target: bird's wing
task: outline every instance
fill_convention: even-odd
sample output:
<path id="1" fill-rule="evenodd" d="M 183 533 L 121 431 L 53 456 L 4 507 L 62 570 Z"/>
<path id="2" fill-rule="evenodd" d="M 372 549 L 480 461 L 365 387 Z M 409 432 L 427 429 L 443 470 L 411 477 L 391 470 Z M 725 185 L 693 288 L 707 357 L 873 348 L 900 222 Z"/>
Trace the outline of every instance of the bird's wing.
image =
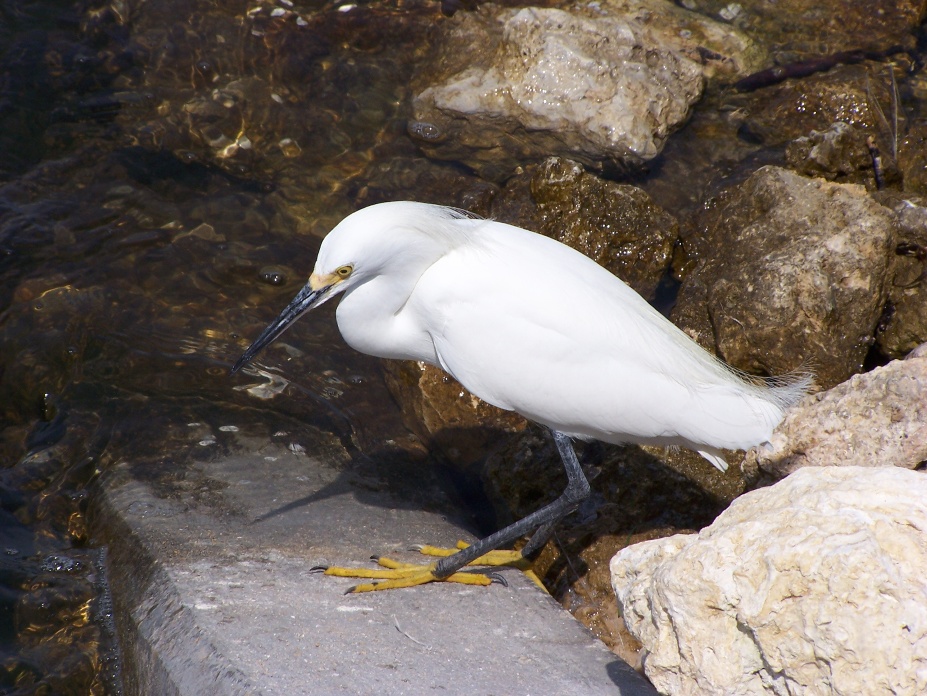
<path id="1" fill-rule="evenodd" d="M 563 431 L 610 441 L 687 443 L 736 446 L 737 437 L 721 442 L 721 436 L 751 423 L 768 420 L 761 412 L 754 415 L 723 369 L 693 350 L 694 345 L 632 290 L 588 258 L 553 241 L 511 227 L 483 245 L 454 250 L 421 277 L 409 305 L 423 316 L 442 367 L 483 400 Z"/>

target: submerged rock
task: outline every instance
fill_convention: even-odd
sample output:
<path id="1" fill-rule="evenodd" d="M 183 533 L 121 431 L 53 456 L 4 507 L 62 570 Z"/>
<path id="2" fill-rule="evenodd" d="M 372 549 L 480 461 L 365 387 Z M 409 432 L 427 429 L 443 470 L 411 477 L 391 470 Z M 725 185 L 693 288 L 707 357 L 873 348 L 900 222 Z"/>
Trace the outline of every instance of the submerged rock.
<path id="1" fill-rule="evenodd" d="M 812 368 L 819 385 L 826 388 L 839 383 L 861 370 L 887 299 L 896 240 L 896 218 L 892 211 L 874 201 L 862 187 L 803 177 L 787 170 L 767 165 L 711 203 L 697 222 L 702 232 L 683 241 L 696 267 L 684 279 L 672 319 L 703 344 L 715 349 L 728 363 L 751 372 L 776 376 L 803 366 Z"/>
<path id="2" fill-rule="evenodd" d="M 694 103 L 700 98 L 705 76 L 724 64 L 733 73 L 748 71 L 761 63 L 752 44 L 732 29 L 724 28 L 707 18 L 664 3 L 617 1 L 560 8 L 504 8 L 487 4 L 472 13 L 457 13 L 438 42 L 440 52 L 414 82 L 413 117 L 408 132 L 430 156 L 462 161 L 488 179 L 504 179 L 521 164 L 557 154 L 597 167 L 609 162 L 620 167 L 638 165 L 658 155 L 667 137 L 685 122 Z"/>
<path id="3" fill-rule="evenodd" d="M 857 50 L 863 48 L 883 50 L 897 44 L 914 45 L 913 32 L 924 18 L 927 5 L 923 0 L 880 0 L 873 2 L 854 0 L 833 0 L 824 6 L 817 0 L 736 0 L 682 0 L 680 4 L 730 23 L 749 36 L 768 44 L 783 64 L 790 56 L 812 53 L 818 55 Z"/>
<path id="4" fill-rule="evenodd" d="M 789 412 L 774 434 L 768 446 L 751 451 L 748 457 L 755 457 L 760 469 L 778 478 L 783 477 L 800 467 L 829 465 L 874 467 L 889 466 L 912 468 L 923 466 L 927 460 L 927 356 L 898 361 L 854 377 L 828 391 L 807 398 Z"/>
<path id="5" fill-rule="evenodd" d="M 663 694 L 803 693 L 808 694 L 921 694 L 927 680 L 927 475 L 897 468 L 828 467 L 802 469 L 778 484 L 743 495 L 701 533 L 643 542 L 620 551 L 611 562 L 613 585 L 628 629 L 644 644 L 644 672 Z"/>
<path id="6" fill-rule="evenodd" d="M 800 173 L 810 176 L 818 176 L 831 180 L 837 179 L 843 182 L 861 183 L 873 181 L 872 168 L 872 158 L 866 144 L 866 134 L 843 121 L 837 121 L 824 131 L 812 131 L 809 135 L 800 137 L 788 144 L 786 148 L 786 157 L 789 164 Z"/>
<path id="7" fill-rule="evenodd" d="M 880 136 L 880 142 L 887 143 L 882 137 L 883 129 L 878 107 L 886 113 L 891 113 L 890 81 L 886 73 L 879 75 L 878 69 L 867 65 L 842 65 L 825 72 L 783 82 L 749 95 L 740 95 L 732 101 L 740 108 L 742 123 L 740 130 L 741 137 L 769 146 L 782 144 L 807 135 L 813 131 L 826 131 L 834 122 L 843 122 L 869 134 Z"/>

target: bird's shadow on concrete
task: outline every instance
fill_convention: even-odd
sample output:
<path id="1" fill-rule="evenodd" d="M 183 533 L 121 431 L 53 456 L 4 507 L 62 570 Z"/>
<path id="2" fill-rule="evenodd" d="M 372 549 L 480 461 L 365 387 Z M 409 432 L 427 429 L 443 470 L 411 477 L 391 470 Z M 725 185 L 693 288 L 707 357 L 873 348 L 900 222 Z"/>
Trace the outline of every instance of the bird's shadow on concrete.
<path id="1" fill-rule="evenodd" d="M 485 505 L 485 494 L 472 472 L 463 472 L 449 465 L 440 455 L 406 450 L 399 447 L 383 446 L 371 452 L 352 451 L 350 461 L 339 468 L 334 479 L 313 493 L 292 500 L 253 519 L 250 524 L 259 524 L 336 496 L 350 495 L 364 505 L 393 509 L 422 510 L 436 513 L 468 533 L 478 536 L 490 533 L 495 520 L 492 508 Z M 467 506 L 475 501 L 475 507 Z"/>
<path id="2" fill-rule="evenodd" d="M 438 450 L 412 452 L 396 446 L 382 446 L 371 452 L 352 451 L 349 463 L 338 470 L 336 478 L 313 493 L 285 503 L 252 520 L 255 525 L 331 497 L 348 494 L 364 504 L 395 509 L 419 509 L 435 513 L 480 538 L 536 510 L 557 497 L 567 485 L 562 465 L 548 434 L 540 427 L 527 432 L 514 434 L 497 431 L 495 441 L 481 431 L 473 436 L 496 443 L 481 461 L 451 463 Z M 664 459 L 638 447 L 580 443 L 576 447 L 594 492 L 588 501 L 561 523 L 557 537 L 562 556 L 547 571 L 553 576 L 582 575 L 588 570 L 582 554 L 604 535 L 626 540 L 621 545 L 637 540 L 707 527 L 743 486 L 724 487 L 717 484 L 722 475 L 693 453 L 669 452 Z"/>

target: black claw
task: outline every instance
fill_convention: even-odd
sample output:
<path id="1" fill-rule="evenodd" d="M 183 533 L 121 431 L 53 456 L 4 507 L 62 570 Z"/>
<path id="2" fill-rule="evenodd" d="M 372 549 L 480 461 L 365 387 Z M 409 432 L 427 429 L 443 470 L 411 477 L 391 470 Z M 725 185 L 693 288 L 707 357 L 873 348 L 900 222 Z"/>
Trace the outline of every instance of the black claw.
<path id="1" fill-rule="evenodd" d="M 344 595 L 355 593 L 355 592 L 359 586 L 360 585 L 356 585 L 349 587 L 344 593 Z M 376 585 L 380 583 L 372 583 Z"/>
<path id="2" fill-rule="evenodd" d="M 486 577 L 489 577 L 493 583 L 498 583 L 507 588 L 509 585 L 506 579 L 499 573 L 493 572 L 489 572 L 491 573 L 486 573 Z"/>
<path id="3" fill-rule="evenodd" d="M 308 572 L 317 574 L 319 573 L 323 573 L 327 570 L 329 566 L 323 565 L 317 565 L 319 566 L 314 566 L 309 569 Z"/>
<path id="4" fill-rule="evenodd" d="M 422 551 L 423 545 L 421 544 L 414 544 L 408 548 L 409 551 L 420 552 Z"/>
<path id="5" fill-rule="evenodd" d="M 378 555 L 371 555 L 370 558 L 371 561 L 375 562 L 379 562 L 380 558 L 380 556 Z"/>

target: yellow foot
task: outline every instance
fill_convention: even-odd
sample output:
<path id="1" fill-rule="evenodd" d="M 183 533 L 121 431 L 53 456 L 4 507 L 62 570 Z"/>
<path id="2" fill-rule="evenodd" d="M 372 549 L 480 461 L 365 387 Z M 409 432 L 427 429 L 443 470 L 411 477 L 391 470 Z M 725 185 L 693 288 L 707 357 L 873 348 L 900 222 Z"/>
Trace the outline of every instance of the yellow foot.
<path id="1" fill-rule="evenodd" d="M 383 581 L 376 583 L 363 583 L 349 589 L 347 593 L 353 593 L 410 587 L 435 582 L 453 582 L 463 584 L 485 586 L 491 584 L 494 578 L 489 575 L 473 572 L 457 572 L 441 580 L 434 575 L 435 564 L 412 564 L 400 562 L 386 557 L 373 557 L 381 568 L 369 569 L 334 567 L 324 568 L 324 574 L 333 576 L 377 579 Z M 531 563 L 517 551 L 495 550 L 475 559 L 469 566 L 512 567 L 520 570 L 542 589 L 546 589 L 531 568 Z M 441 557 L 450 556 L 469 545 L 461 541 L 454 549 L 443 548 L 426 545 L 415 547 L 423 555 Z"/>
<path id="2" fill-rule="evenodd" d="M 531 561 L 523 556 L 520 551 L 510 550 L 493 550 L 479 557 L 469 565 L 476 566 L 511 567 L 519 570 L 546 593 L 547 589 L 533 570 L 533 565 Z M 422 545 L 414 548 L 424 555 L 442 557 L 449 556 L 469 546 L 466 542 L 458 541 L 454 549 Z"/>
<path id="3" fill-rule="evenodd" d="M 464 572 L 458 572 L 440 580 L 434 574 L 434 564 L 425 565 L 404 563 L 383 557 L 375 557 L 376 562 L 382 567 L 374 569 L 329 567 L 324 570 L 324 574 L 334 576 L 379 579 L 383 582 L 371 583 L 362 583 L 351 588 L 345 593 L 354 593 L 411 587 L 432 582 L 453 582 L 462 584 L 486 586 L 492 583 L 492 578 L 484 574 Z"/>

